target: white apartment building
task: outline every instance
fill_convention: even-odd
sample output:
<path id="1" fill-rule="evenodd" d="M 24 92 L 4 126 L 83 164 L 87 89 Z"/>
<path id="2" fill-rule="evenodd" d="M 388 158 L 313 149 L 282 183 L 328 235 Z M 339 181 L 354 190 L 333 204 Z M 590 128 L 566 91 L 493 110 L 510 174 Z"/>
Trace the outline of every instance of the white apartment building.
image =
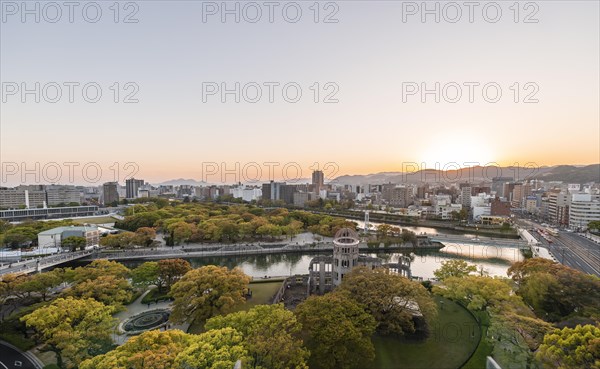
<path id="1" fill-rule="evenodd" d="M 260 188 L 252 187 L 238 186 L 240 187 L 234 187 L 230 189 L 231 195 L 235 198 L 241 198 L 243 201 L 250 202 L 254 200 L 258 200 L 262 195 L 262 191 Z"/>
<path id="2" fill-rule="evenodd" d="M 587 228 L 587 224 L 592 221 L 596 221 L 600 220 L 600 195 L 595 195 L 584 193 L 573 193 L 571 197 L 569 212 L 569 228 L 574 229 L 580 229 L 584 230 Z"/>

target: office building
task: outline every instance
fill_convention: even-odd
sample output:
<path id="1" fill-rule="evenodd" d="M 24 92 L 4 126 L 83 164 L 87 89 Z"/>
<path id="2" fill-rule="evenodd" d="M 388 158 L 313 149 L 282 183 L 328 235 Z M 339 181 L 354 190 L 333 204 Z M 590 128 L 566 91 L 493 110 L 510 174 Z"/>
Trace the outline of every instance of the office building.
<path id="1" fill-rule="evenodd" d="M 389 184 L 384 184 L 382 187 L 382 198 L 390 205 L 396 207 L 405 208 L 412 204 L 413 198 L 413 193 L 412 188 L 403 185 Z"/>
<path id="2" fill-rule="evenodd" d="M 38 208 L 45 207 L 47 203 L 46 191 L 45 191 L 44 186 L 38 185 L 33 185 L 29 186 L 19 186 L 15 188 L 0 188 L 0 209 Z"/>
<path id="3" fill-rule="evenodd" d="M 568 225 L 569 221 L 569 198 L 568 193 L 558 190 L 553 190 L 548 193 L 548 220 L 556 225 L 560 225 L 564 226 Z"/>
<path id="4" fill-rule="evenodd" d="M 497 197 L 508 197 L 504 192 L 504 184 L 508 182 L 512 182 L 514 180 L 513 177 L 494 177 L 492 180 L 491 191 L 494 192 Z"/>
<path id="5" fill-rule="evenodd" d="M 319 170 L 315 170 L 312 174 L 312 184 L 314 188 L 314 192 L 318 194 L 320 192 L 324 185 L 324 174 L 323 172 Z"/>
<path id="6" fill-rule="evenodd" d="M 48 206 L 64 205 L 68 205 L 72 206 L 81 204 L 81 191 L 74 186 L 60 185 L 51 185 L 45 187 L 47 198 L 47 202 Z"/>
<path id="7" fill-rule="evenodd" d="M 119 186 L 117 182 L 108 182 L 103 184 L 103 203 L 106 205 L 117 203 L 119 202 L 119 197 L 118 188 Z"/>
<path id="8" fill-rule="evenodd" d="M 586 230 L 590 221 L 600 221 L 600 195 L 595 195 L 583 193 L 575 193 L 571 195 L 569 211 L 569 228 L 577 230 Z"/>
<path id="9" fill-rule="evenodd" d="M 141 180 L 132 178 L 126 180 L 126 198 L 130 199 L 137 198 L 138 196 L 138 189 L 144 185 L 144 180 Z"/>

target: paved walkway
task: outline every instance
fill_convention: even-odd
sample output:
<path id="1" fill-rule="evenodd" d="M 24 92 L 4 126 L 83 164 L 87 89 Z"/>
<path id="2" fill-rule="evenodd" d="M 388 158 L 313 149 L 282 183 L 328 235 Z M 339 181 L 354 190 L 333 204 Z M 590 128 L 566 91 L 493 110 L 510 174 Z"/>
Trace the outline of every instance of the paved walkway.
<path id="1" fill-rule="evenodd" d="M 162 302 L 148 305 L 141 302 L 144 296 L 150 292 L 150 289 L 146 291 L 137 299 L 131 304 L 126 306 L 126 310 L 117 313 L 113 316 L 119 320 L 118 324 L 133 316 L 146 311 L 150 311 L 158 309 L 170 309 L 172 304 L 171 301 Z M 116 331 L 114 337 L 115 344 L 121 345 L 127 341 L 131 337 L 125 334 L 121 334 Z M 181 325 L 176 325 L 170 324 L 170 329 L 179 329 L 186 332 L 189 327 L 189 324 L 185 323 Z M 164 331 L 164 328 L 160 329 Z"/>

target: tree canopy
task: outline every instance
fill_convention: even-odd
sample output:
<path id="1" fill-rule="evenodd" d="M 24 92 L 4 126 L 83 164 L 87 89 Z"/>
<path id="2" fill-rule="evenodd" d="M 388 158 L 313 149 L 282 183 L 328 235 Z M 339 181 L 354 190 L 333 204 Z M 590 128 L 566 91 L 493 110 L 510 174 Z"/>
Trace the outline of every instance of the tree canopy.
<path id="1" fill-rule="evenodd" d="M 111 334 L 116 323 L 112 316 L 113 308 L 105 305 L 93 299 L 76 299 L 68 296 L 67 298 L 58 298 L 49 305 L 37 309 L 31 313 L 21 318 L 27 327 L 33 328 L 37 333 L 39 339 L 44 343 L 47 350 L 52 351 L 56 354 L 58 365 L 65 368 L 77 368 L 81 361 L 107 351 L 112 344 Z"/>
<path id="2" fill-rule="evenodd" d="M 477 271 L 477 266 L 469 264 L 463 260 L 457 259 L 455 260 L 442 261 L 441 267 L 434 271 L 434 276 L 439 280 L 443 280 L 449 277 L 464 277 L 472 273 Z"/>
<path id="3" fill-rule="evenodd" d="M 365 267 L 355 267 L 350 274 L 345 275 L 341 285 L 336 292 L 343 293 L 365 307 L 373 316 L 377 322 L 377 331 L 382 334 L 394 334 L 401 335 L 415 333 L 416 329 L 415 322 L 415 317 L 421 314 L 427 322 L 436 316 L 437 310 L 435 303 L 429 293 L 420 283 L 412 281 L 402 276 L 390 273 L 387 269 L 381 268 L 372 269 Z M 415 302 L 417 307 L 415 310 Z"/>
<path id="4" fill-rule="evenodd" d="M 591 325 L 578 325 L 574 328 L 570 328 L 566 327 L 561 330 L 557 329 L 545 336 L 542 344 L 536 354 L 537 360 L 546 368 L 575 369 L 581 368 L 600 369 L 600 327 Z"/>
<path id="5" fill-rule="evenodd" d="M 230 328 L 216 330 L 211 330 L 199 335 L 188 334 L 178 330 L 159 331 L 155 330 L 145 332 L 138 336 L 130 338 L 126 343 L 103 355 L 100 355 L 85 361 L 80 365 L 80 369 L 144 369 L 148 368 L 159 369 L 188 369 L 192 368 L 219 369 L 231 369 L 237 360 L 247 361 L 247 353 L 242 344 L 242 335 Z"/>
<path id="6" fill-rule="evenodd" d="M 557 322 L 568 319 L 573 316 L 588 317 L 600 323 L 600 278 L 576 270 L 550 260 L 539 258 L 533 258 L 513 264 L 509 269 L 507 273 L 515 282 L 518 286 L 517 293 L 528 305 L 532 306 L 538 316 L 548 321 Z"/>
<path id="7" fill-rule="evenodd" d="M 292 312 L 284 308 L 282 304 L 273 305 L 258 305 L 247 311 L 243 311 L 222 316 L 217 316 L 209 319 L 205 325 L 206 329 L 218 329 L 230 327 L 241 333 L 244 339 L 244 345 L 248 350 L 251 360 L 250 366 L 254 368 L 277 369 L 307 369 L 306 360 L 309 354 L 307 350 L 303 348 L 303 342 L 298 336 L 301 326 Z"/>
<path id="8" fill-rule="evenodd" d="M 304 341 L 310 351 L 309 366 L 327 369 L 346 369 L 363 368 L 374 359 L 375 353 L 371 338 L 377 325 L 375 319 L 358 304 L 343 294 L 335 292 L 320 296 L 312 296 L 297 306 L 295 312 L 299 321 L 302 325 Z"/>
<path id="9" fill-rule="evenodd" d="M 170 294 L 174 299 L 171 319 L 176 322 L 180 322 L 197 319 L 203 321 L 214 316 L 231 312 L 238 306 L 245 302 L 245 294 L 250 278 L 237 268 L 230 270 L 225 267 L 210 265 L 189 271 L 177 282 L 171 288 Z"/>

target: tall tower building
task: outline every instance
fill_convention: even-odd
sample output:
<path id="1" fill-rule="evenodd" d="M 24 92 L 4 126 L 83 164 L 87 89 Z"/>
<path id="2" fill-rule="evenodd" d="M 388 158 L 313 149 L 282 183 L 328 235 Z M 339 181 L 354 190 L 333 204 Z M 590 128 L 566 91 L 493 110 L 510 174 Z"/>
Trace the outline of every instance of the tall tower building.
<path id="1" fill-rule="evenodd" d="M 333 263 L 332 267 L 333 277 L 333 282 L 334 286 L 339 286 L 341 283 L 345 275 L 351 271 L 353 267 L 358 266 L 359 250 L 359 239 L 358 235 L 354 230 L 347 228 L 342 228 L 335 234 L 333 242 Z"/>
<path id="2" fill-rule="evenodd" d="M 138 189 L 144 185 L 144 180 L 140 180 L 132 178 L 126 180 L 126 198 L 130 199 L 137 198 L 138 196 Z"/>
<path id="3" fill-rule="evenodd" d="M 119 201 L 118 184 L 117 182 L 108 182 L 103 184 L 103 203 L 106 205 L 114 203 Z"/>
<path id="4" fill-rule="evenodd" d="M 317 195 L 319 194 L 321 190 L 324 186 L 324 175 L 323 171 L 318 170 L 314 170 L 312 174 L 312 185 L 314 186 L 314 190 Z"/>

